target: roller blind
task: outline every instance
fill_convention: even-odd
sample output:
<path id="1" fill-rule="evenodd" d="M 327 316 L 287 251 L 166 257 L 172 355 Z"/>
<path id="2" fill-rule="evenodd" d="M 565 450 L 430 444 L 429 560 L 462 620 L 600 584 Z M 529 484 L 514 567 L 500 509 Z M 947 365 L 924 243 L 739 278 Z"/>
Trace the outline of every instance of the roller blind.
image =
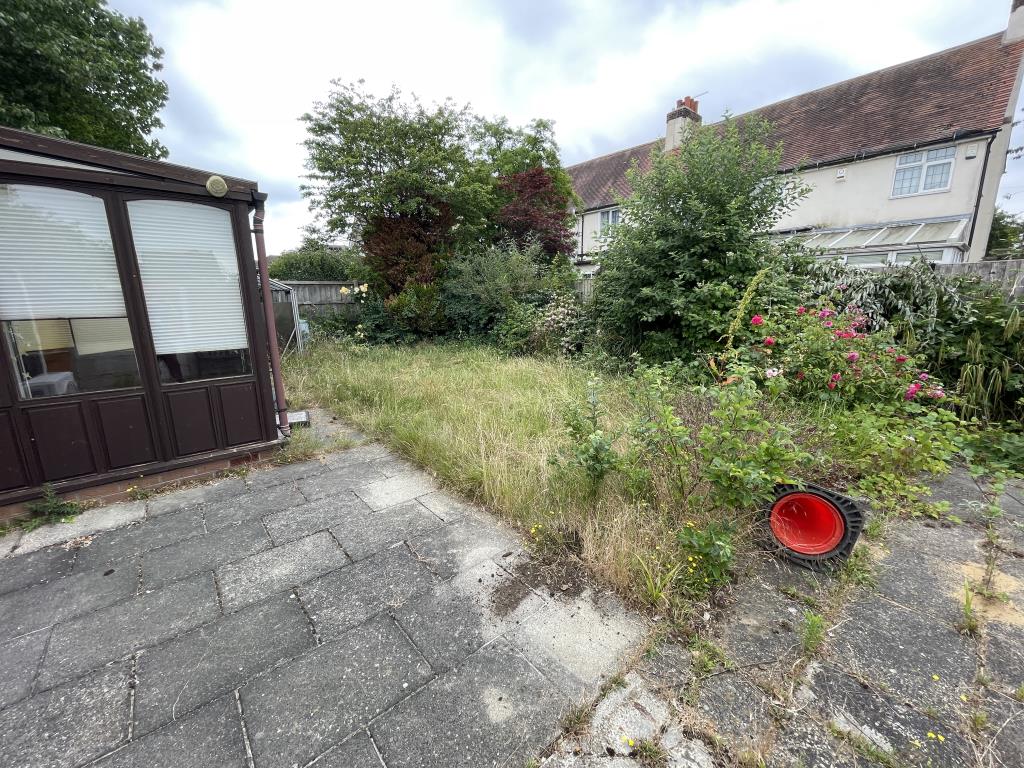
<path id="1" fill-rule="evenodd" d="M 239 283 L 238 265 L 230 215 L 223 209 L 193 203 L 159 200 L 130 201 L 127 205 L 156 353 L 165 354 L 241 349 L 248 347 Z"/>
<path id="2" fill-rule="evenodd" d="M 0 319 L 11 320 L 93 317 L 117 317 L 126 315 L 104 204 L 100 198 L 72 191 L 31 185 L 0 184 L 0 264 L 4 265 L 0 285 Z"/>

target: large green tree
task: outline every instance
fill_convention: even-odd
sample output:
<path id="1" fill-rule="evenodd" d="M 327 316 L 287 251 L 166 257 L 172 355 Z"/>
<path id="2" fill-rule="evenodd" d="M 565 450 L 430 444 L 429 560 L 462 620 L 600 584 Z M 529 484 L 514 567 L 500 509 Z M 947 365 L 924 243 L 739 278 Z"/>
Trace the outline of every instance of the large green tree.
<path id="1" fill-rule="evenodd" d="M 532 169 L 542 169 L 567 206 L 572 184 L 560 166 L 550 123 L 538 120 L 523 128 L 512 127 L 504 119 L 488 120 L 448 101 L 429 107 L 395 89 L 381 98 L 366 91 L 361 83 L 346 84 L 335 81 L 329 98 L 302 117 L 307 126 L 308 174 L 304 190 L 326 239 L 347 235 L 362 244 L 367 262 L 388 284 L 388 293 L 399 293 L 409 284 L 431 284 L 440 274 L 443 263 L 454 253 L 480 249 L 512 235 L 522 242 L 528 233 L 508 231 L 501 214 L 515 195 L 514 187 L 502 182 Z M 536 196 L 538 205 L 550 205 L 549 197 Z"/>
<path id="2" fill-rule="evenodd" d="M 1001 208 L 996 208 L 993 219 L 986 250 L 985 260 L 995 260 L 1018 259 L 1024 255 L 1024 216 L 1013 214 Z"/>
<path id="3" fill-rule="evenodd" d="M 806 193 L 802 185 L 792 177 L 777 174 L 783 148 L 770 142 L 771 127 L 759 118 L 734 119 L 727 117 L 721 123 L 694 129 L 676 152 L 653 152 L 649 172 L 641 173 L 636 167 L 628 173 L 634 193 L 622 203 L 622 223 L 616 228 L 601 261 L 601 270 L 595 283 L 595 308 L 603 341 L 617 352 L 638 351 L 653 358 L 682 357 L 714 349 L 726 332 L 736 306 L 752 277 L 764 267 L 774 250 L 767 236 L 776 221 Z"/>
<path id="4" fill-rule="evenodd" d="M 154 158 L 166 157 L 167 149 L 150 136 L 153 130 L 163 126 L 157 115 L 166 102 L 168 88 L 158 77 L 163 51 L 156 46 L 142 19 L 128 18 L 107 8 L 105 0 L 4 0 L 0 5 L 0 124 Z"/>

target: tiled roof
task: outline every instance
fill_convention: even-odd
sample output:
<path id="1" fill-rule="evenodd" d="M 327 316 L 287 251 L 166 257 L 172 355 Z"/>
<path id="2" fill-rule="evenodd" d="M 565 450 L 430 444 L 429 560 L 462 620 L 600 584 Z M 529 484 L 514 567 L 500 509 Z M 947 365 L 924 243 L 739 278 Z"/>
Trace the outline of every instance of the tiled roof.
<path id="1" fill-rule="evenodd" d="M 783 142 L 782 171 L 801 165 L 826 164 L 980 133 L 993 132 L 1002 126 L 1024 47 L 1024 41 L 1001 45 L 1002 32 L 972 42 L 806 93 L 745 113 L 761 115 L 775 126 L 774 138 Z M 660 139 L 578 164 L 567 168 L 585 210 L 614 204 L 617 195 L 627 196 L 631 191 L 624 175 L 635 158 L 642 169 L 649 164 L 650 151 L 662 143 Z"/>

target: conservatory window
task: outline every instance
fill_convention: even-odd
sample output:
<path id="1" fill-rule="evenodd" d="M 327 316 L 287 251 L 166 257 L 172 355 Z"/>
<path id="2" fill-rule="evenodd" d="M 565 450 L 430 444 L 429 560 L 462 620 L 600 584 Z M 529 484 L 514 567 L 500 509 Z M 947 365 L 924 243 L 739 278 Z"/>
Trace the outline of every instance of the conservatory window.
<path id="1" fill-rule="evenodd" d="M 0 260 L 4 265 L 4 278 L 0 282 L 0 319 L 21 399 L 139 386 L 140 378 L 103 200 L 83 193 L 34 185 L 0 184 Z"/>
<path id="2" fill-rule="evenodd" d="M 897 160 L 892 190 L 892 197 L 912 195 L 927 192 L 935 192 L 949 190 L 956 151 L 955 146 L 941 148 L 904 154 L 899 156 Z"/>
<path id="3" fill-rule="evenodd" d="M 240 286 L 237 255 L 230 215 L 225 209 L 199 204 L 165 200 L 138 200 L 127 203 L 161 381 L 178 382 L 245 374 L 252 370 Z"/>

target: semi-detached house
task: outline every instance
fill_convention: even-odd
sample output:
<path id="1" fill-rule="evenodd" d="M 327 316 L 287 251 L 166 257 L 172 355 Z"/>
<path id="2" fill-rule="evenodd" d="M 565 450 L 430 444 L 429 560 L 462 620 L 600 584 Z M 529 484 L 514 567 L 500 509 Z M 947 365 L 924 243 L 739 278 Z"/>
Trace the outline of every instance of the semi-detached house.
<path id="1" fill-rule="evenodd" d="M 999 182 L 1006 165 L 1012 120 L 1021 81 L 1021 61 L 1024 50 L 1024 0 L 1014 0 L 1007 30 L 953 48 L 783 100 L 737 117 L 758 114 L 773 125 L 773 142 L 783 142 L 783 156 L 779 172 L 797 174 L 811 190 L 798 206 L 776 224 L 777 238 L 798 238 L 803 244 L 852 264 L 868 267 L 904 262 L 916 255 L 938 262 L 978 261 L 983 257 L 992 221 Z M 619 222 L 619 201 L 632 192 L 625 173 L 635 164 L 643 172 L 653 151 L 670 151 L 685 139 L 689 128 L 701 122 L 697 102 L 688 96 L 667 114 L 664 137 L 567 168 L 582 205 L 576 210 L 577 266 L 585 275 L 595 273 L 606 234 Z"/>

